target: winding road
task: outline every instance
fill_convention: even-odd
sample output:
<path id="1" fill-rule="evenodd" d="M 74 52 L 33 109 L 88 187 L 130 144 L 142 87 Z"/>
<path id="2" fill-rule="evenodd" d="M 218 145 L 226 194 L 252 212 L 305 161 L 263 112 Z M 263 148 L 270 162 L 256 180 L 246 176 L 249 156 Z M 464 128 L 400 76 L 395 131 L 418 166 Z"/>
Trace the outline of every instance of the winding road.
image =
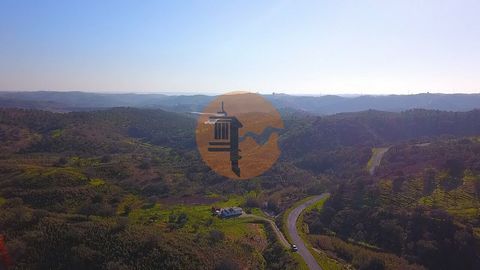
<path id="1" fill-rule="evenodd" d="M 287 226 L 288 232 L 292 240 L 292 243 L 296 245 L 298 249 L 298 252 L 302 257 L 306 263 L 310 270 L 322 270 L 322 269 L 317 262 L 306 246 L 303 240 L 300 236 L 297 229 L 296 224 L 298 219 L 300 215 L 306 208 L 324 198 L 329 195 L 325 192 L 324 194 L 316 196 L 298 206 L 291 211 L 288 216 L 287 221 Z"/>
<path id="2" fill-rule="evenodd" d="M 292 244 L 296 245 L 298 249 L 298 254 L 303 258 L 307 265 L 310 270 L 322 270 L 322 269 L 317 262 L 306 246 L 303 240 L 298 233 L 296 225 L 298 219 L 301 213 L 308 207 L 329 195 L 328 192 L 320 195 L 312 197 L 312 198 L 293 209 L 289 214 L 287 218 L 287 229 L 290 236 L 292 240 Z M 273 220 L 267 218 L 252 214 L 247 214 L 243 213 L 240 217 L 245 218 L 253 218 L 262 220 L 267 222 L 270 224 L 280 243 L 287 248 L 290 249 L 290 244 L 284 235 L 277 226 Z"/>

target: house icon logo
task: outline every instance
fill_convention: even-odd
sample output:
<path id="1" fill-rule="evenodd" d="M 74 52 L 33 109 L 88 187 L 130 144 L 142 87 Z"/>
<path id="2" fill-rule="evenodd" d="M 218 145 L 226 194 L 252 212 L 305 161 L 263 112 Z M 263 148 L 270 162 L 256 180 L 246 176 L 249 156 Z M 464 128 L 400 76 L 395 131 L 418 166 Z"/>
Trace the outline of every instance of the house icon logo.
<path id="1" fill-rule="evenodd" d="M 233 179 L 248 179 L 262 174 L 274 164 L 280 155 L 280 150 L 278 146 L 278 134 L 284 127 L 280 115 L 272 105 L 260 95 L 246 92 L 234 92 L 217 97 L 199 114 L 196 132 L 196 140 L 198 149 L 205 163 L 217 173 Z"/>
<path id="2" fill-rule="evenodd" d="M 239 129 L 243 127 L 240 121 L 234 116 L 228 116 L 224 109 L 224 104 L 222 100 L 221 110 L 214 116 L 209 116 L 209 123 L 214 124 L 214 141 L 210 141 L 208 151 L 211 152 L 229 152 L 232 172 L 233 172 L 238 176 L 240 176 L 239 159 L 241 158 L 239 154 Z"/>

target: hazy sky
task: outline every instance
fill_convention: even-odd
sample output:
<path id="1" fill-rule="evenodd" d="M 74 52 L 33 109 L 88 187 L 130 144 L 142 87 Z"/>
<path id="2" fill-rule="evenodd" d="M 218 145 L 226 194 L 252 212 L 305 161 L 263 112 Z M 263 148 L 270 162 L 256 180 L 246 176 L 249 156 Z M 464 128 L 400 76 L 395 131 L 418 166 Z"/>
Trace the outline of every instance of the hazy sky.
<path id="1" fill-rule="evenodd" d="M 0 0 L 0 90 L 72 90 L 114 92 L 202 92 L 215 93 L 236 90 L 314 94 L 339 93 L 370 93 L 374 94 L 432 92 L 480 92 L 480 1 L 438 0 L 320 1 L 245 1 L 220 0 L 212 1 L 156 1 L 82 0 L 76 1 Z"/>

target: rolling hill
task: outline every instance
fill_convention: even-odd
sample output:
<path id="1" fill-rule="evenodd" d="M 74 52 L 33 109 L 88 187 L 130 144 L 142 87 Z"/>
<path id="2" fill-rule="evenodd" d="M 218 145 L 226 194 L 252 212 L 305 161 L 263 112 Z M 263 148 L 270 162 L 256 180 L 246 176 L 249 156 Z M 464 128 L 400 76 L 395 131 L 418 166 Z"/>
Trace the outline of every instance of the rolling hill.
<path id="1" fill-rule="evenodd" d="M 409 265 L 416 269 L 426 268 L 445 269 L 458 265 L 466 269 L 474 269 L 478 262 L 478 177 L 480 169 L 478 159 L 480 111 L 456 112 L 413 110 L 398 113 L 375 111 L 318 116 L 293 110 L 283 110 L 285 129 L 280 132 L 281 159 L 264 175 L 245 181 L 231 181 L 212 172 L 200 159 L 194 140 L 195 119 L 188 114 L 141 108 L 113 108 L 91 111 L 61 113 L 39 110 L 7 108 L 0 110 L 0 227 L 7 240 L 7 245 L 19 268 L 41 268 L 64 269 L 72 264 L 82 268 L 117 269 L 121 266 L 135 267 L 211 269 L 217 267 L 244 268 L 293 269 L 298 266 L 288 252 L 278 247 L 267 226 L 253 221 L 223 221 L 210 217 L 210 206 L 241 206 L 250 212 L 263 215 L 262 210 L 275 214 L 281 213 L 301 198 L 328 190 L 332 193 L 323 210 L 306 214 L 305 219 L 313 245 L 324 250 L 347 266 L 379 265 L 394 269 L 394 265 Z M 374 175 L 367 172 L 367 165 L 374 147 L 390 146 Z"/>

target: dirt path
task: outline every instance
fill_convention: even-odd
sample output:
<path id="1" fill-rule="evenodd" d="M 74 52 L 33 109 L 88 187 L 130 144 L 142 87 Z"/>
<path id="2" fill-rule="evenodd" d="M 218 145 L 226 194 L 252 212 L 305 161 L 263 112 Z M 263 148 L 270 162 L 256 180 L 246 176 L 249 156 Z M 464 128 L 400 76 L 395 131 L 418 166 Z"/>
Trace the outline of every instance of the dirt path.
<path id="1" fill-rule="evenodd" d="M 267 218 L 251 214 L 243 214 L 239 217 L 249 218 L 247 217 L 259 219 L 267 222 L 270 224 L 279 241 L 284 247 L 289 248 L 290 248 L 290 244 L 289 243 L 286 239 L 285 237 L 277 226 L 274 221 Z"/>
<path id="2" fill-rule="evenodd" d="M 369 163 L 371 163 L 371 165 L 369 169 L 369 172 L 372 176 L 374 173 L 376 168 L 379 166 L 382 159 L 384 155 L 389 149 L 389 147 L 384 147 L 386 148 L 377 148 L 377 150 L 373 152 L 373 154 Z"/>

